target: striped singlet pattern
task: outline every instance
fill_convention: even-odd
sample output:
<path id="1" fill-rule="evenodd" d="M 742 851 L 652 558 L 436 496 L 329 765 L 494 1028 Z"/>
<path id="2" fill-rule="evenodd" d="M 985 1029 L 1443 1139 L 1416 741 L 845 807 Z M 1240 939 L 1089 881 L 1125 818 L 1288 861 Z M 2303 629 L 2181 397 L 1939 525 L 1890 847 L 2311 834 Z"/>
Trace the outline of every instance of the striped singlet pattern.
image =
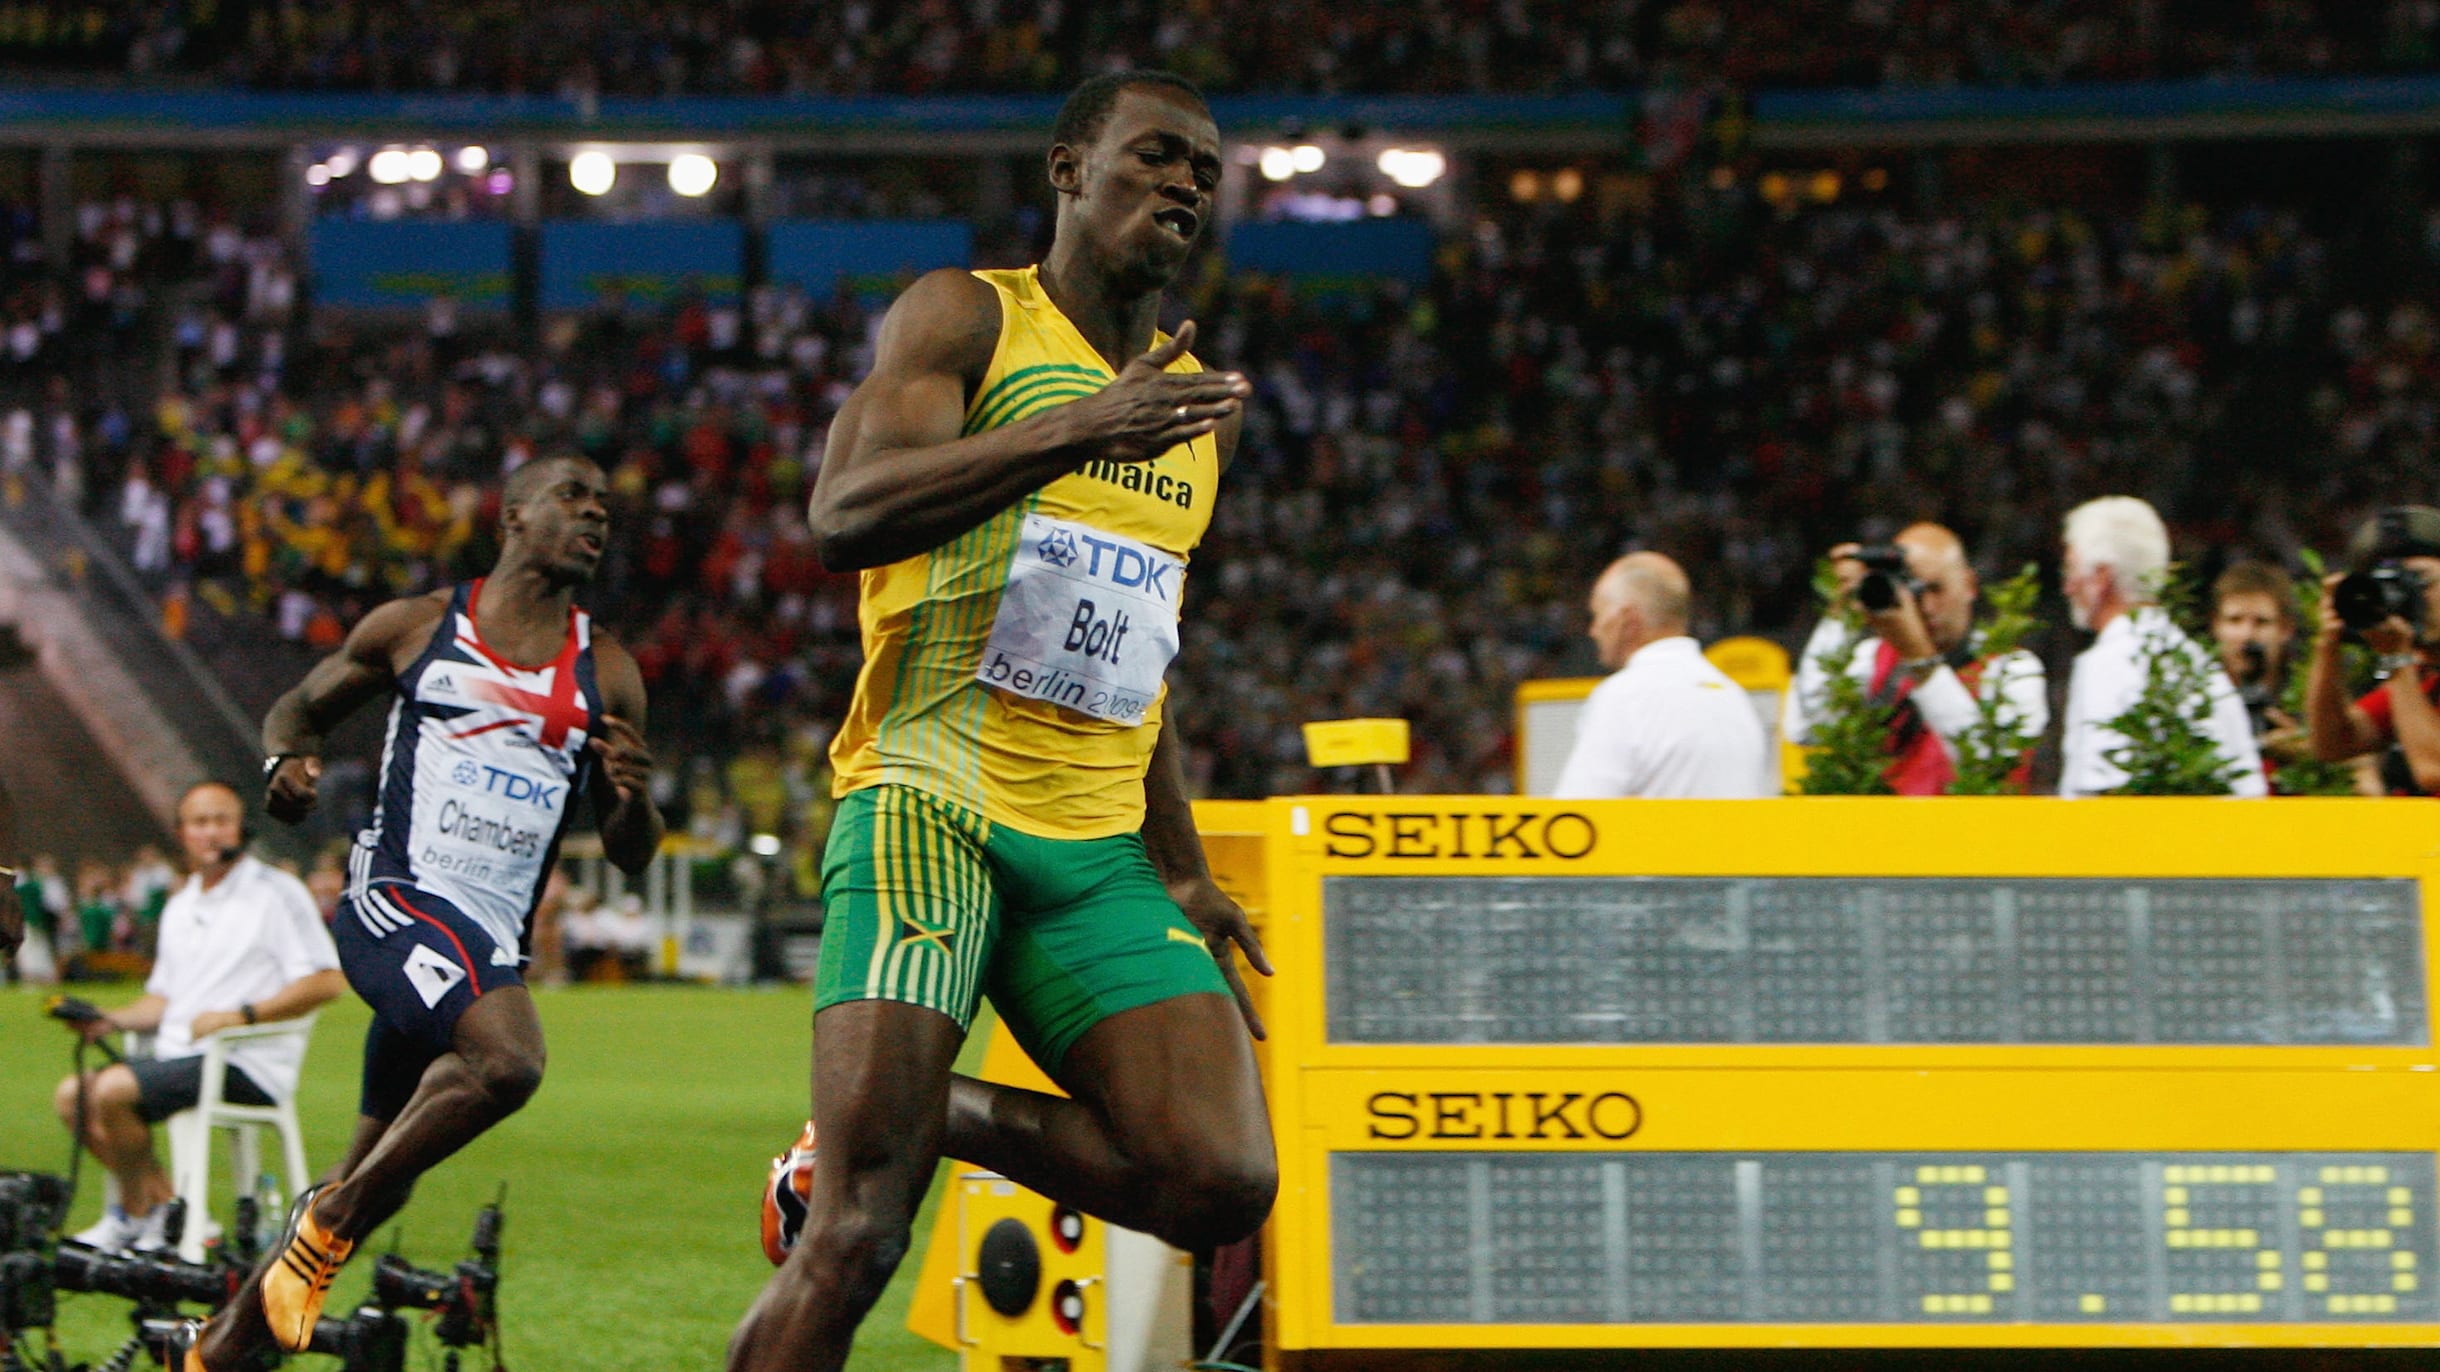
<path id="1" fill-rule="evenodd" d="M 1118 534 L 1186 561 L 1208 528 L 1220 472 L 1216 439 L 1206 434 L 1143 463 L 1094 462 L 1056 480 L 937 549 L 861 574 L 859 615 L 866 660 L 832 750 L 838 795 L 885 783 L 912 787 L 1023 833 L 1045 838 L 1092 839 L 1136 831 L 1143 819 L 1143 780 L 1162 715 L 1157 703 L 1136 726 L 1116 723 L 991 689 L 975 679 L 1027 513 L 1037 513 Z M 1003 323 L 995 353 L 967 409 L 962 432 L 971 435 L 1018 423 L 1097 392 L 1115 379 L 1109 367 L 1041 289 L 1037 269 L 975 272 L 999 295 Z M 1168 370 L 1199 373 L 1200 363 L 1183 355 Z"/>

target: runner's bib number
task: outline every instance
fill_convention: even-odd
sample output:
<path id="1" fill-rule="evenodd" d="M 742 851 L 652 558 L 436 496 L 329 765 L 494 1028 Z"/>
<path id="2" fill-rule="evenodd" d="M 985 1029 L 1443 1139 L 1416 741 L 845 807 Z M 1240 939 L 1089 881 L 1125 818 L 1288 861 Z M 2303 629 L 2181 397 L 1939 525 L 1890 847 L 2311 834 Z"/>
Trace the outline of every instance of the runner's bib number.
<path id="1" fill-rule="evenodd" d="M 1006 589 L 975 678 L 1008 694 L 1050 702 L 1115 724 L 1138 725 L 1158 697 L 1167 668 L 1178 651 L 1179 608 L 1186 563 L 1146 545 L 1075 522 L 1029 513 L 1010 566 Z"/>

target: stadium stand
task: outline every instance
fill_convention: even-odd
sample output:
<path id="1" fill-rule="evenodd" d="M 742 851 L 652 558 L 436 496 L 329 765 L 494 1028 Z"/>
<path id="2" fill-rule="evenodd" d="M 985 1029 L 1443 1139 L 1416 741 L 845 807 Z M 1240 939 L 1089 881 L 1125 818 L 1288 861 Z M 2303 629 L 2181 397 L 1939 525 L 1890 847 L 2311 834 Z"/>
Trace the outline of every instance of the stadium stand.
<path id="1" fill-rule="evenodd" d="M 35 71 L 102 73 L 153 81 L 209 79 L 266 89 L 493 92 L 610 95 L 839 95 L 1054 91 L 1114 65 L 1165 65 L 1219 91 L 1452 92 L 1618 89 L 1690 76 L 1752 87 L 2020 85 L 2083 81 L 2432 70 L 2440 16 L 2418 1 L 2287 0 L 2249 6 L 2166 0 L 2131 5 L 2010 0 L 1609 0 L 1593 6 L 1517 0 L 1490 6 L 1439 2 L 1351 9 L 1295 0 L 1238 5 L 1065 4 L 1058 0 L 798 7 L 764 4 L 645 5 L 614 0 L 522 7 L 467 0 L 398 6 L 355 0 L 328 4 L 156 5 L 77 0 L 19 0 L 0 10 L 0 60 Z"/>
<path id="2" fill-rule="evenodd" d="M 1311 718 L 1388 713 L 1416 720 L 1418 787 L 1500 790 L 1510 771 L 1506 702 L 1516 680 L 1583 669 L 1572 586 L 1620 545 L 1659 545 L 1704 568 L 1698 633 L 1801 631 L 1811 556 L 1852 531 L 1925 515 L 1957 524 L 1997 569 L 2046 558 L 2059 513 L 2093 488 L 2151 495 L 2196 546 L 2334 547 L 2344 522 L 2395 478 L 2428 402 L 2429 313 L 2403 294 L 2350 294 L 2322 240 L 2289 211 L 2152 208 L 2117 214 L 1988 199 L 1923 215 L 1886 203 L 1780 211 L 1741 190 L 1669 199 L 1611 233 L 1584 216 L 1514 212 L 1446 248 L 1430 285 L 1315 298 L 1278 281 L 1210 273 L 1194 308 L 1210 339 L 1259 383 L 1245 448 L 1212 537 L 1180 688 L 1202 782 L 1216 795 L 1255 795 L 1309 786 L 1296 727 Z M 530 348 L 504 334 L 348 323 L 304 330 L 277 303 L 289 272 L 273 240 L 223 234 L 165 332 L 166 385 L 132 437 L 101 416 L 86 504 L 225 660 L 296 666 L 376 599 L 433 585 L 482 561 L 483 486 L 502 454 L 582 450 L 610 469 L 622 509 L 599 603 L 635 646 L 655 690 L 707 705 L 657 722 L 678 776 L 708 775 L 730 828 L 759 768 L 798 801 L 819 791 L 817 747 L 857 664 L 852 581 L 824 574 L 810 553 L 799 510 L 827 418 L 859 372 L 873 318 L 859 302 L 766 290 L 737 305 L 556 318 Z M 2248 415 L 2294 400 L 2306 431 L 2246 439 Z"/>

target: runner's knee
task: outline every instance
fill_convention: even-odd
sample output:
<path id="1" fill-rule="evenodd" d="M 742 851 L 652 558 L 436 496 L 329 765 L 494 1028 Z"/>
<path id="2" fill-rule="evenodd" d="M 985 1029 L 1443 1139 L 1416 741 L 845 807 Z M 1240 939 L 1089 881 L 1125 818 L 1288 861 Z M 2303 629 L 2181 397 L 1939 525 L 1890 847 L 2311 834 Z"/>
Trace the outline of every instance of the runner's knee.
<path id="1" fill-rule="evenodd" d="M 1278 1185 L 1276 1163 L 1266 1150 L 1210 1150 L 1186 1150 L 1163 1185 L 1173 1200 L 1161 1208 L 1165 1213 L 1163 1240 L 1178 1248 L 1195 1251 L 1234 1242 L 1254 1232 L 1269 1217 Z"/>
<path id="2" fill-rule="evenodd" d="M 481 1053 L 468 1062 L 478 1084 L 493 1106 L 504 1113 L 511 1113 L 523 1107 L 537 1091 L 543 1077 L 545 1063 L 541 1052 L 503 1048 Z"/>
<path id="3" fill-rule="evenodd" d="M 884 1214 L 869 1204 L 852 1202 L 816 1215 L 802 1241 L 812 1250 L 808 1260 L 836 1286 L 830 1287 L 854 1308 L 863 1310 L 876 1300 L 908 1253 L 911 1241 L 911 1222 L 900 1215 Z"/>

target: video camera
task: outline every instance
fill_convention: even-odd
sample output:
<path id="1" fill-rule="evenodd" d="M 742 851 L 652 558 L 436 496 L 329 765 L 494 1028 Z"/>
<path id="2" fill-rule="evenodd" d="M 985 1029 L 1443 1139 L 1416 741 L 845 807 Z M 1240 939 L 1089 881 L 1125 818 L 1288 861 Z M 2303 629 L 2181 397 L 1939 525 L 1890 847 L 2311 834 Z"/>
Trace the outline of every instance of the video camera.
<path id="1" fill-rule="evenodd" d="M 129 1372 L 141 1356 L 164 1362 L 171 1338 L 184 1321 L 180 1306 L 201 1306 L 215 1312 L 233 1298 L 260 1255 L 253 1242 L 258 1220 L 251 1198 L 240 1198 L 229 1244 L 211 1261 L 197 1264 L 155 1254 L 109 1254 L 54 1239 L 72 1193 L 66 1179 L 46 1174 L 0 1173 L 0 1372 Z M 410 1330 L 400 1311 L 430 1311 L 434 1336 L 446 1351 L 442 1367 L 457 1372 L 461 1350 L 496 1343 L 502 1203 L 496 1201 L 478 1213 L 468 1256 L 447 1273 L 418 1269 L 394 1252 L 378 1257 L 368 1302 L 346 1319 L 324 1317 L 317 1325 L 308 1350 L 340 1358 L 340 1372 L 405 1372 Z M 133 1302 L 134 1337 L 111 1358 L 91 1369 L 62 1362 L 56 1353 L 31 1366 L 17 1355 L 20 1332 L 53 1326 L 60 1291 L 111 1295 Z M 183 1224 L 182 1209 L 170 1216 L 172 1239 Z"/>
<path id="2" fill-rule="evenodd" d="M 0 1173 L 0 1349 L 5 1349 L 7 1337 L 20 1329 L 43 1327 L 52 1323 L 55 1302 L 49 1251 L 50 1237 L 68 1207 L 70 1192 L 65 1179 L 47 1174 Z"/>
<path id="3" fill-rule="evenodd" d="M 1856 585 L 1854 594 L 1859 605 L 1869 612 L 1878 613 L 1894 609 L 1901 601 L 1900 588 L 1919 599 L 1927 588 L 1909 569 L 1906 549 L 1893 543 L 1859 545 L 1848 555 L 1868 569 Z"/>

